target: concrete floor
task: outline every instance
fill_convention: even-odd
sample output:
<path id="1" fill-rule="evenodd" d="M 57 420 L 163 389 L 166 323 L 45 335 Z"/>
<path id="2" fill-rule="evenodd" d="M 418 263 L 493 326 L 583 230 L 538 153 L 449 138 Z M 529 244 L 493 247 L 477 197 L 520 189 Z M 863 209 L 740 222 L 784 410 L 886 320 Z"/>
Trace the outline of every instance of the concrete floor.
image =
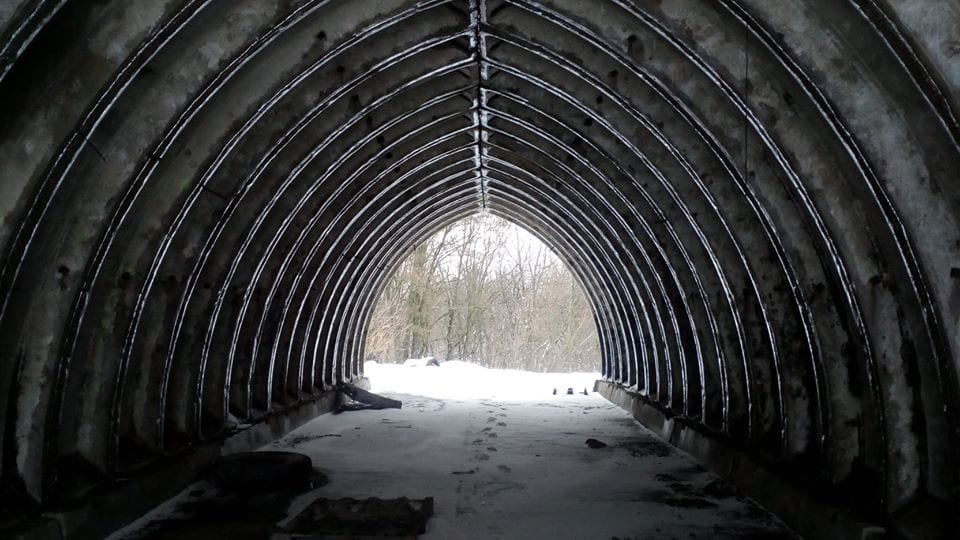
<path id="1" fill-rule="evenodd" d="M 794 538 L 780 522 L 679 451 L 659 440 L 625 413 L 596 394 L 570 396 L 562 394 L 535 401 L 484 399 L 448 400 L 392 393 L 405 404 L 402 410 L 361 411 L 321 416 L 264 449 L 290 450 L 311 456 L 315 467 L 330 476 L 329 484 L 287 502 L 286 517 L 293 516 L 316 497 L 435 497 L 435 511 L 424 538 L 444 539 L 473 538 Z M 113 538 L 196 537 L 188 534 L 162 534 L 173 523 L 179 531 L 190 531 L 189 521 L 170 519 L 177 509 L 215 495 L 216 489 L 200 483 L 146 518 L 117 534 Z M 607 444 L 597 450 L 584 443 L 590 437 Z"/>

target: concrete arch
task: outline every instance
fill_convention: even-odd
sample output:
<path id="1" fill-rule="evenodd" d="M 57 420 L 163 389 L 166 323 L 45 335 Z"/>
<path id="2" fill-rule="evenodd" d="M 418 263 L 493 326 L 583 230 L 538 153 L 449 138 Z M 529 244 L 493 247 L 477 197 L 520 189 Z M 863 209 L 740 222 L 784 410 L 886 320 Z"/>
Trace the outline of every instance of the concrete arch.
<path id="1" fill-rule="evenodd" d="M 360 378 L 365 323 L 384 278 L 410 248 L 444 223 L 483 210 L 525 226 L 563 255 L 593 304 L 603 357 L 601 389 L 662 435 L 737 482 L 803 533 L 819 535 L 877 524 L 905 536 L 957 533 L 960 328 L 960 74 L 960 8 L 945 0 L 757 1 L 394 0 L 374 3 L 333 0 L 259 1 L 184 0 L 180 2 L 47 0 L 7 3 L 0 11 L 0 246 L 0 506 L 10 510 L 0 520 L 54 515 L 68 535 L 92 530 L 80 513 L 61 512 L 122 491 L 118 477 L 149 483 L 158 469 L 199 466 L 229 444 L 254 437 L 244 424 L 274 435 L 323 410 L 332 386 Z"/>

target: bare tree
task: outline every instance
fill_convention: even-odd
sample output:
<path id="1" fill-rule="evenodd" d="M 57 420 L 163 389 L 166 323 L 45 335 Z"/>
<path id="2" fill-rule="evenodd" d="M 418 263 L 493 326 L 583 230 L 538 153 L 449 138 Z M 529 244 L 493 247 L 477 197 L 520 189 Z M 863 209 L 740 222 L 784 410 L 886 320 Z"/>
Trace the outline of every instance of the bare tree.
<path id="1" fill-rule="evenodd" d="M 545 246 L 517 226 L 489 215 L 477 215 L 448 226 L 414 249 L 387 283 L 371 318 L 367 346 L 368 356 L 388 361 L 429 355 L 477 362 L 490 367 L 546 371 L 594 371 L 599 359 L 599 348 L 591 308 L 577 281 L 558 257 Z"/>

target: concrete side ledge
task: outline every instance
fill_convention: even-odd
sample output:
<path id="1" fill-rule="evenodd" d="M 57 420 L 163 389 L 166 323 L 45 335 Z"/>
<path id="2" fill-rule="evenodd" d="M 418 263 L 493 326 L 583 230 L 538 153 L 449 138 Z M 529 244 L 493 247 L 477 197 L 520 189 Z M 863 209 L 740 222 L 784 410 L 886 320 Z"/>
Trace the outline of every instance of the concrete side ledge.
<path id="1" fill-rule="evenodd" d="M 305 402 L 283 414 L 272 415 L 260 422 L 230 434 L 222 441 L 198 445 L 166 462 L 152 467 L 140 474 L 116 481 L 77 503 L 49 510 L 31 521 L 23 524 L 11 537 L 17 540 L 59 540 L 77 538 L 103 538 L 132 522 L 164 501 L 177 494 L 199 478 L 221 455 L 252 450 L 267 444 L 313 419 L 332 410 L 336 392 L 332 391 L 323 394 L 314 401 Z M 365 378 L 352 383 L 365 384 Z"/>
<path id="2" fill-rule="evenodd" d="M 294 409 L 288 411 L 284 414 L 272 415 L 263 421 L 233 433 L 224 440 L 221 446 L 221 454 L 227 454 L 246 451 L 260 447 L 279 438 L 316 417 L 333 410 L 336 395 L 336 391 L 329 391 L 313 402 L 307 402 Z"/>
<path id="3" fill-rule="evenodd" d="M 787 482 L 742 450 L 730 447 L 717 438 L 671 419 L 640 395 L 610 381 L 597 380 L 594 389 L 607 399 L 631 413 L 640 423 L 674 446 L 688 453 L 701 463 L 729 481 L 743 493 L 755 500 L 776 515 L 795 531 L 805 538 L 818 538 L 871 539 L 884 537 L 885 529 L 877 524 L 860 521 L 844 509 L 827 505 Z"/>

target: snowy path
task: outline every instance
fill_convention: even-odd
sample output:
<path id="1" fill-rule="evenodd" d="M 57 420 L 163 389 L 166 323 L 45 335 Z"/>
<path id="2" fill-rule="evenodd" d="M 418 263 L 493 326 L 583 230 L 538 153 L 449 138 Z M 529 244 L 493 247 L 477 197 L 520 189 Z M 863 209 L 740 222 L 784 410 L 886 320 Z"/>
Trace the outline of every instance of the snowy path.
<path id="1" fill-rule="evenodd" d="M 425 537 L 434 539 L 483 538 L 700 538 L 789 537 L 766 511 L 732 492 L 712 474 L 641 427 L 627 413 L 595 394 L 565 396 L 566 387 L 591 381 L 594 376 L 548 375 L 477 370 L 465 378 L 454 370 L 373 366 L 367 368 L 375 390 L 423 383 L 424 374 L 434 378 L 433 393 L 487 395 L 495 397 L 456 400 L 388 393 L 404 402 L 403 410 L 363 411 L 318 418 L 271 446 L 307 454 L 331 479 L 330 484 L 303 498 L 303 502 L 315 497 L 435 497 L 437 509 Z M 538 380 L 542 398 L 530 400 L 516 379 Z M 584 443 L 590 437 L 608 444 L 607 448 L 591 449 Z M 551 395 L 554 384 L 560 383 L 559 395 Z M 411 381 L 403 381 L 406 374 L 417 376 Z M 497 397 L 496 387 L 507 399 Z"/>
<path id="2" fill-rule="evenodd" d="M 292 500 L 287 515 L 293 516 L 315 498 L 435 497 L 435 513 L 428 525 L 426 539 L 596 539 L 701 538 L 792 538 L 779 522 L 682 453 L 664 443 L 634 421 L 627 413 L 597 395 L 565 395 L 566 386 L 582 391 L 596 375 L 544 375 L 451 366 L 447 368 L 410 368 L 372 365 L 367 368 L 374 390 L 404 401 L 402 410 L 357 411 L 319 417 L 263 449 L 295 451 L 310 456 L 315 467 L 330 476 L 329 484 Z M 432 397 L 389 392 L 394 388 L 412 389 Z M 591 437 L 609 446 L 593 450 L 584 443 Z"/>

